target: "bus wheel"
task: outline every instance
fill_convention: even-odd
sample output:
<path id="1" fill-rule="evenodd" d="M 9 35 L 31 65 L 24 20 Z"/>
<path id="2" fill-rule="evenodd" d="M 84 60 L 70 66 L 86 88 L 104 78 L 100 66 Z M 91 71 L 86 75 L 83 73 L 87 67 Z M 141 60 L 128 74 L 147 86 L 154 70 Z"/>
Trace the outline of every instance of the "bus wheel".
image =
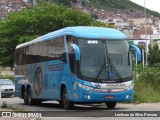
<path id="1" fill-rule="evenodd" d="M 28 103 L 29 105 L 33 105 L 34 104 L 34 100 L 32 99 L 30 87 L 27 91 L 28 95 Z"/>
<path id="2" fill-rule="evenodd" d="M 67 92 L 66 88 L 64 88 L 62 94 L 63 107 L 66 109 L 70 109 L 73 108 L 74 104 L 74 103 L 68 100 L 67 96 Z"/>
<path id="3" fill-rule="evenodd" d="M 111 109 L 115 108 L 116 104 L 116 102 L 107 102 L 106 105 L 109 109 Z"/>
<path id="4" fill-rule="evenodd" d="M 24 91 L 23 95 L 24 93 L 24 104 L 27 105 L 28 105 L 28 98 L 27 89 L 24 89 L 23 93 Z"/>

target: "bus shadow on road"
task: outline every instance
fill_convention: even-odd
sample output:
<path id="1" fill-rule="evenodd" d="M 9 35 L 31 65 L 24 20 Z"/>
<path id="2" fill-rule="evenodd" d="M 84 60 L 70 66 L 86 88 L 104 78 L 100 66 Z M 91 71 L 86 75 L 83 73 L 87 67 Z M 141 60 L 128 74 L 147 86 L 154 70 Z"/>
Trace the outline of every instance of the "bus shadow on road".
<path id="1" fill-rule="evenodd" d="M 75 104 L 73 108 L 70 110 L 115 110 L 113 111 L 123 110 L 127 108 L 117 107 L 116 107 L 112 109 L 107 108 L 105 105 L 106 104 Z M 51 103 L 45 103 L 45 102 L 38 105 L 35 105 L 36 107 L 49 108 L 49 109 L 52 108 L 55 110 L 64 110 L 64 108 L 60 105 L 59 104 L 54 102 L 55 103 L 49 102 Z"/>

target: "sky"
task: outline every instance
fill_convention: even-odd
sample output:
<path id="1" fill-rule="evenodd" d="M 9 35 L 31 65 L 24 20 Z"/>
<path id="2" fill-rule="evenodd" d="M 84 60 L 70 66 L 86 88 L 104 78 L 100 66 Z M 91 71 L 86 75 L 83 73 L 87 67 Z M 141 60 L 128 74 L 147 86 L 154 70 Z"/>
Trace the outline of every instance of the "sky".
<path id="1" fill-rule="evenodd" d="M 144 7 L 144 1 L 145 3 L 145 7 L 151 10 L 156 11 L 160 13 L 160 0 L 129 0 Z"/>

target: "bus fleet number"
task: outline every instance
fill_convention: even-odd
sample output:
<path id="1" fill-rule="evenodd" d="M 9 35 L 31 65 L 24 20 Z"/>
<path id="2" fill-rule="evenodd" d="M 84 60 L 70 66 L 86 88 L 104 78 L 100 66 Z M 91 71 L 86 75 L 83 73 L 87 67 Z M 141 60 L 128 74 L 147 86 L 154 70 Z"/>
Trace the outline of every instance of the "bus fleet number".
<path id="1" fill-rule="evenodd" d="M 51 71 L 63 71 L 64 69 L 64 63 L 60 63 L 58 64 L 54 64 L 48 65 L 48 70 Z"/>

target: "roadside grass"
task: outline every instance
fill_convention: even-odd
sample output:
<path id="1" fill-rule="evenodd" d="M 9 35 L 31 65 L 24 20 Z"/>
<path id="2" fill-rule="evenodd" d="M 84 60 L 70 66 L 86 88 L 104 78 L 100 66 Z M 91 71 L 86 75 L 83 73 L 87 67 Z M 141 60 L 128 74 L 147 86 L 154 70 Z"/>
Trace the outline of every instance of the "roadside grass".
<path id="1" fill-rule="evenodd" d="M 134 92 L 134 98 L 133 103 L 137 104 L 140 103 L 145 103 L 160 102 L 160 72 L 159 68 L 153 67 L 147 67 L 147 69 L 145 70 L 143 70 L 142 66 L 138 66 L 138 70 L 136 72 L 138 75 L 139 76 L 137 80 L 136 74 L 135 76 L 134 79 L 135 77 Z"/>
<path id="2" fill-rule="evenodd" d="M 147 103 L 152 102 L 160 102 L 160 88 L 156 89 L 152 85 L 144 83 L 143 81 L 136 81 L 135 84 L 134 98 L 133 102 L 136 103 L 144 103 L 149 102 Z"/>
<path id="3" fill-rule="evenodd" d="M 12 105 L 8 105 L 6 101 L 3 101 L 1 107 L 1 108 L 10 109 L 14 111 L 22 111 L 20 112 L 25 111 L 25 109 L 20 107 L 13 107 Z"/>
<path id="4" fill-rule="evenodd" d="M 8 108 L 8 105 L 4 100 L 1 106 L 1 108 Z"/>

